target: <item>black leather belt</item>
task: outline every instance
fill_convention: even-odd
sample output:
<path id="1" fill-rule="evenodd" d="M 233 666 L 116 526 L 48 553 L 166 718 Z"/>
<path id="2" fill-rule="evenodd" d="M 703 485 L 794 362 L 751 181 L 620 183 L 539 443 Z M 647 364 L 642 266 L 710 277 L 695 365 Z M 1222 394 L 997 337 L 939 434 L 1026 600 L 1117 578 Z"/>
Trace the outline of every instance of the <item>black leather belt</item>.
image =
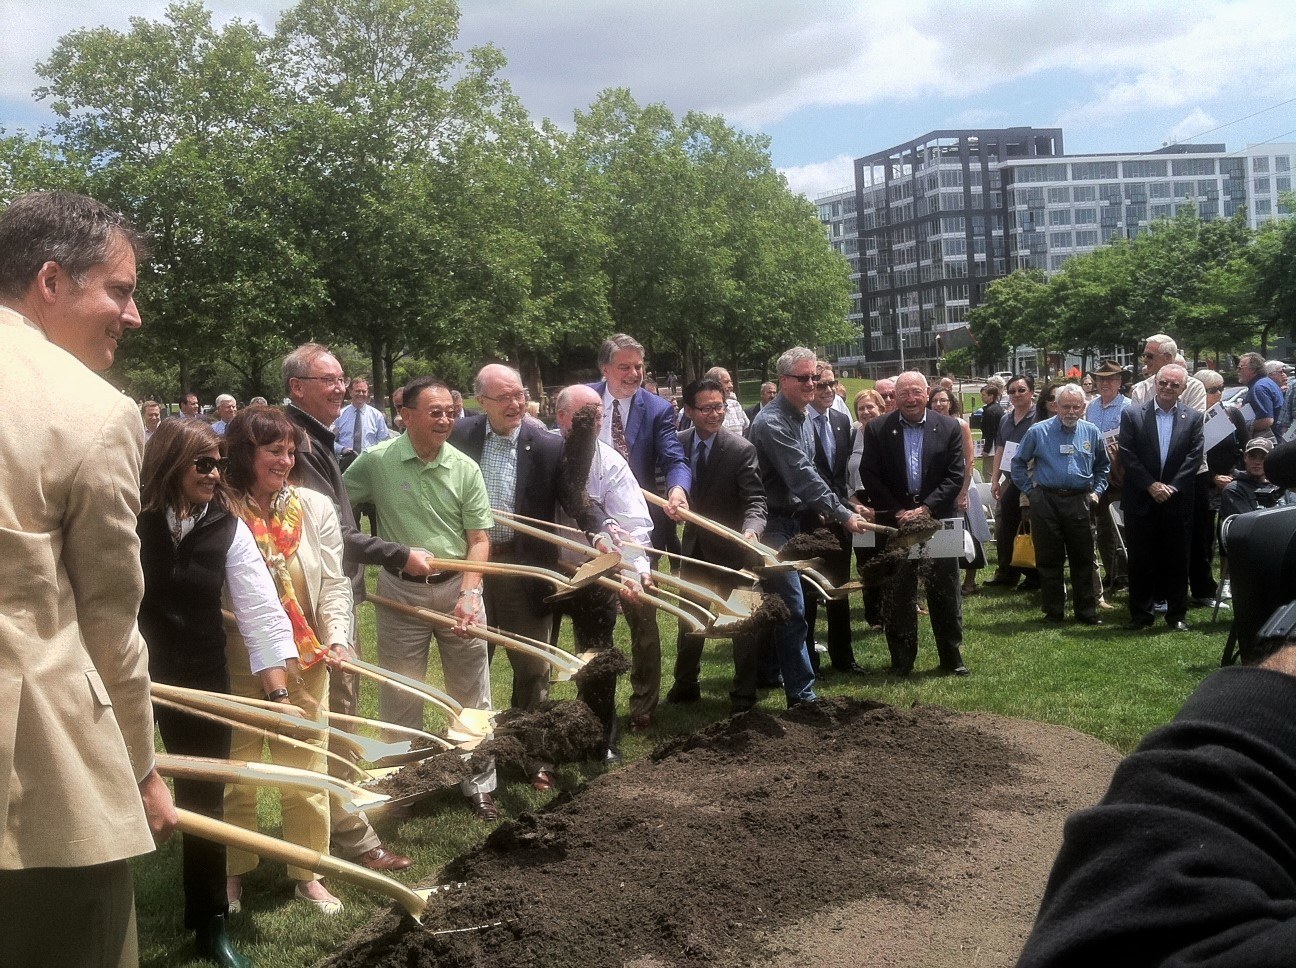
<path id="1" fill-rule="evenodd" d="M 458 576 L 459 572 L 447 571 L 427 576 L 417 576 L 389 566 L 383 566 L 386 571 L 402 580 L 413 583 L 431 585 L 437 585 L 442 584 Z"/>
<path id="2" fill-rule="evenodd" d="M 1071 497 L 1085 495 L 1089 493 L 1089 489 L 1077 489 L 1057 488 L 1040 486 L 1039 490 L 1051 495 L 1062 497 Z"/>

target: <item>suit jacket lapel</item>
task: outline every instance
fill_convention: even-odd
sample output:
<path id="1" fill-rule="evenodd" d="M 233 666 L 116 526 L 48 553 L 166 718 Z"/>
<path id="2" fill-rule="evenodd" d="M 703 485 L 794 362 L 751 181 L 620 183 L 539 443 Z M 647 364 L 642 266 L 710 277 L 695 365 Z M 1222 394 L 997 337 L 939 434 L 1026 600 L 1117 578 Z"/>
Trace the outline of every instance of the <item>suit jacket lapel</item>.
<path id="1" fill-rule="evenodd" d="M 521 498 L 526 492 L 527 480 L 531 464 L 530 453 L 532 446 L 532 431 L 524 421 L 520 430 L 517 442 L 517 452 L 515 492 L 515 508 L 524 506 Z"/>
<path id="2" fill-rule="evenodd" d="M 625 431 L 627 445 L 632 451 L 638 438 L 640 429 L 646 418 L 646 404 L 644 398 L 648 392 L 641 387 L 629 400 L 630 413 L 626 416 Z"/>

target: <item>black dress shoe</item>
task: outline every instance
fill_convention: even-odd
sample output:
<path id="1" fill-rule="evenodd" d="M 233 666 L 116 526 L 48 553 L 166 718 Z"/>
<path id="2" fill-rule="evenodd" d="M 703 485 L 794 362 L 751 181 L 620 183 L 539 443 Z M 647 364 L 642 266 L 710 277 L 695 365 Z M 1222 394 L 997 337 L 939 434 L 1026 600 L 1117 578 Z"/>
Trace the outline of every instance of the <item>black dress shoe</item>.
<path id="1" fill-rule="evenodd" d="M 1180 620 L 1172 623 L 1168 623 L 1169 628 L 1174 631 L 1183 632 L 1190 631 L 1190 626 L 1184 621 Z"/>
<path id="2" fill-rule="evenodd" d="M 1063 615 L 1045 615 L 1042 621 L 1053 624 L 1063 624 L 1065 620 Z"/>
<path id="3" fill-rule="evenodd" d="M 1142 631 L 1151 628 L 1153 624 L 1150 620 L 1139 620 L 1137 621 L 1132 621 L 1122 626 L 1123 630 L 1134 631 Z"/>
<path id="4" fill-rule="evenodd" d="M 1076 620 L 1083 625 L 1096 627 L 1105 625 L 1104 621 L 1096 616 L 1091 616 L 1087 617 L 1081 617 Z"/>
<path id="5" fill-rule="evenodd" d="M 222 968 L 251 968 L 251 962 L 239 954 L 234 948 L 227 932 L 226 915 L 214 915 L 206 924 L 197 929 L 195 936 L 197 954 L 202 959 L 214 962 Z"/>
<path id="6" fill-rule="evenodd" d="M 699 684 L 686 684 L 677 682 L 671 687 L 666 696 L 667 703 L 685 704 L 697 702 L 701 697 Z"/>
<path id="7" fill-rule="evenodd" d="M 773 679 L 758 679 L 757 683 L 757 687 L 761 689 L 773 690 L 783 688 L 783 682 L 781 678 Z"/>
<path id="8" fill-rule="evenodd" d="M 831 671 L 853 674 L 867 674 L 867 670 L 854 661 L 849 666 L 841 667 L 833 666 Z"/>
<path id="9" fill-rule="evenodd" d="M 941 669 L 942 674 L 949 675 L 953 675 L 959 677 L 965 677 L 970 675 L 970 670 L 963 664 L 961 663 L 953 667 L 948 667 L 942 666 Z"/>
<path id="10" fill-rule="evenodd" d="M 994 587 L 1006 587 L 1011 588 L 1016 586 L 1017 582 L 1016 578 L 1011 579 L 1003 577 L 997 577 L 983 583 L 984 585 Z"/>
<path id="11" fill-rule="evenodd" d="M 906 678 L 912 673 L 912 666 L 898 666 L 892 665 L 889 670 L 889 674 L 902 678 Z"/>
<path id="12" fill-rule="evenodd" d="M 1021 583 L 1017 590 L 1022 591 L 1032 591 L 1039 590 L 1041 586 L 1038 579 L 1027 579 Z"/>

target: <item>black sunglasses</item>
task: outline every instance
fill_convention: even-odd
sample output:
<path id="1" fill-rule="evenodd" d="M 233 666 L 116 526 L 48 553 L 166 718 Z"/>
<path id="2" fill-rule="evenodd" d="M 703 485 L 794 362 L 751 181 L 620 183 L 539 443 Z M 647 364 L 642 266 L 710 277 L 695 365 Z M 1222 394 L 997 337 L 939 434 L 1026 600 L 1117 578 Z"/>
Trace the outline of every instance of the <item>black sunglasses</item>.
<path id="1" fill-rule="evenodd" d="M 814 374 L 804 374 L 800 375 L 794 374 L 784 374 L 783 377 L 795 380 L 803 385 L 811 383 L 814 379 Z"/>
<path id="2" fill-rule="evenodd" d="M 214 458 L 207 456 L 199 456 L 193 460 L 193 465 L 198 474 L 203 475 L 210 475 L 214 469 L 224 474 L 228 464 L 228 460 L 224 458 Z"/>

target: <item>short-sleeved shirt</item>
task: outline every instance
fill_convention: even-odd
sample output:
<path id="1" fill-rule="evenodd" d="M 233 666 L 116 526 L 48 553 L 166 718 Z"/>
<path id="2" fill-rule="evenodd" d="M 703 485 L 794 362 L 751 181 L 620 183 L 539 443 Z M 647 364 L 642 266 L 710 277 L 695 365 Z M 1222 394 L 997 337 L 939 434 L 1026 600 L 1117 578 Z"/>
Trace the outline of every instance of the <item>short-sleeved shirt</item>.
<path id="1" fill-rule="evenodd" d="M 1268 418 L 1276 420 L 1281 419 L 1281 412 L 1283 404 L 1283 396 L 1275 381 L 1264 375 L 1249 385 L 1248 400 L 1258 420 Z"/>
<path id="2" fill-rule="evenodd" d="M 485 485 L 478 464 L 448 443 L 443 444 L 435 460 L 426 462 L 418 456 L 407 434 L 378 444 L 361 454 L 343 475 L 349 498 L 355 504 L 371 502 L 376 507 L 381 538 L 411 547 L 424 547 L 437 558 L 463 559 L 467 552 L 466 531 L 490 529 L 494 521 Z"/>
<path id="3" fill-rule="evenodd" d="M 1105 434 L 1111 431 L 1118 431 L 1121 423 L 1121 416 L 1125 409 L 1130 406 L 1130 400 L 1119 392 L 1110 404 L 1103 405 L 1101 397 L 1094 398 L 1088 405 L 1085 419 L 1097 426 L 1100 432 Z"/>

